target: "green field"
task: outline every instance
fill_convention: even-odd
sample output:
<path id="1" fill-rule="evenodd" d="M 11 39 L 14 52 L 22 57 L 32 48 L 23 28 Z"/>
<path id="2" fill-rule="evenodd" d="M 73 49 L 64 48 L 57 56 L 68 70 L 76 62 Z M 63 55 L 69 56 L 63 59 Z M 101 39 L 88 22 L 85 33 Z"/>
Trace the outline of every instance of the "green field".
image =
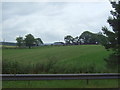
<path id="1" fill-rule="evenodd" d="M 103 46 L 97 45 L 81 45 L 77 46 L 50 46 L 34 47 L 31 49 L 23 48 L 25 49 L 3 49 L 2 55 L 3 57 L 3 73 L 31 73 L 35 74 L 48 73 L 113 73 L 117 72 L 115 70 L 113 71 L 106 67 L 106 63 L 104 60 L 105 57 L 106 59 L 111 52 L 112 51 L 106 51 Z M 3 88 L 117 88 L 118 86 L 118 80 L 89 80 L 89 84 L 87 85 L 85 80 L 44 80 L 42 81 L 3 81 Z"/>
<path id="2" fill-rule="evenodd" d="M 8 73 L 44 73 L 102 73 L 113 72 L 115 71 L 111 71 L 107 68 L 106 67 L 106 63 L 104 60 L 104 58 L 109 57 L 107 56 L 111 53 L 110 51 L 106 51 L 103 46 L 97 45 L 80 45 L 78 46 L 48 46 L 38 47 L 34 47 L 31 49 L 3 49 L 3 53 L 2 51 L 4 69 L 6 70 L 10 69 Z M 22 69 L 26 69 L 26 71 L 19 71 Z M 26 72 L 28 71 L 27 68 L 30 69 L 29 72 Z M 7 61 L 10 64 L 6 64 Z M 14 67 L 16 67 L 16 70 L 14 70 Z M 8 66 L 9 66 L 9 68 L 5 67 Z M 17 71 L 19 72 L 14 72 Z M 11 63 L 12 62 L 14 63 Z M 7 74 L 7 71 L 6 72 Z"/>
<path id="3" fill-rule="evenodd" d="M 14 48 L 18 46 L 14 46 L 6 45 L 0 45 L 0 47 L 5 48 Z"/>

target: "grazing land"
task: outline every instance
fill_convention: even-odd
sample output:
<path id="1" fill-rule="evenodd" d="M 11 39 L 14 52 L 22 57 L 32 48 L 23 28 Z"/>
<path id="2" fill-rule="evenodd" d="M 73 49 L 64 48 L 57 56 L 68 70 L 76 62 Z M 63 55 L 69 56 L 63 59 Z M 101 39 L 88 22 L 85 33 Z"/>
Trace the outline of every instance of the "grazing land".
<path id="1" fill-rule="evenodd" d="M 76 45 L 74 46 L 48 46 L 34 47 L 30 49 L 25 48 L 23 49 L 3 49 L 2 55 L 3 57 L 3 73 L 36 73 L 34 74 L 41 73 L 102 73 L 117 72 L 115 71 L 111 71 L 107 68 L 106 67 L 106 63 L 104 60 L 104 58 L 108 58 L 106 57 L 112 52 L 110 51 L 106 51 L 103 46 L 99 45 Z"/>

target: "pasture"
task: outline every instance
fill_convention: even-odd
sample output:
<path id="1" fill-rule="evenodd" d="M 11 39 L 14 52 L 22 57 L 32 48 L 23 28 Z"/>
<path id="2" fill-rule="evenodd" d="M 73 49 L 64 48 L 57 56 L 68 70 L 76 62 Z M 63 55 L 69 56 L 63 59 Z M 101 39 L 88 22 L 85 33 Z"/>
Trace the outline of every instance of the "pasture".
<path id="1" fill-rule="evenodd" d="M 22 49 L 3 49 L 2 55 L 3 57 L 3 73 L 40 73 L 38 74 L 43 73 L 102 73 L 117 72 L 109 70 L 106 66 L 106 61 L 105 63 L 104 58 L 108 58 L 106 57 L 112 52 L 110 51 L 106 51 L 103 46 L 99 45 L 81 45 L 77 46 L 50 46 L 34 47 L 31 49 L 26 49 L 28 48 Z"/>
<path id="2" fill-rule="evenodd" d="M 77 46 L 50 46 L 34 47 L 30 49 L 24 48 L 18 49 L 20 48 L 14 49 L 3 49 L 2 53 L 3 59 L 3 73 L 9 73 L 7 74 L 19 73 L 17 74 L 24 73 L 36 74 L 51 73 L 113 73 L 118 71 L 114 71 L 108 70 L 110 69 L 106 67 L 106 63 L 104 60 L 105 57 L 106 59 L 111 52 L 112 51 L 106 51 L 103 46 L 99 45 L 81 45 Z M 118 88 L 118 80 L 90 80 L 88 85 L 86 84 L 86 80 L 44 80 L 42 81 L 3 81 L 3 85 L 2 83 L 3 88 Z"/>

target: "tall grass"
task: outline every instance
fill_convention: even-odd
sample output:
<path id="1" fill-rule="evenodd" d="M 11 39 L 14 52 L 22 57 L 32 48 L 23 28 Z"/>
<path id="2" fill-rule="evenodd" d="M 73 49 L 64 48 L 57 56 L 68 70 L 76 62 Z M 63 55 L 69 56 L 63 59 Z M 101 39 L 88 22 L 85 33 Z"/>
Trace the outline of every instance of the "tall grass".
<path id="1" fill-rule="evenodd" d="M 3 73 L 37 73 L 35 74 L 42 73 L 104 73 L 111 72 L 115 72 L 117 71 L 112 71 L 108 69 L 110 68 L 106 68 L 106 62 L 103 60 L 112 52 L 110 51 L 106 51 L 103 46 L 97 45 L 80 45 L 78 46 L 49 46 L 39 47 L 35 47 L 31 49 L 3 49 Z"/>

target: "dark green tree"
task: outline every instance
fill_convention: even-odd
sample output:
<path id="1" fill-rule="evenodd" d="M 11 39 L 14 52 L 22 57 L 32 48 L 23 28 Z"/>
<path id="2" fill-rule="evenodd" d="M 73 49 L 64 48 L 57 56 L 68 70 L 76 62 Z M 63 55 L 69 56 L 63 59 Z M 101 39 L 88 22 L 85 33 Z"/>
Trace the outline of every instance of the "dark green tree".
<path id="1" fill-rule="evenodd" d="M 30 50 L 31 46 L 33 46 L 35 42 L 35 39 L 33 35 L 31 34 L 29 34 L 24 37 L 26 37 L 24 41 L 25 41 L 26 46 L 30 47 L 29 48 Z"/>
<path id="2" fill-rule="evenodd" d="M 73 43 L 74 45 L 78 45 L 79 43 L 79 37 L 78 36 L 74 38 L 73 39 Z"/>
<path id="3" fill-rule="evenodd" d="M 16 38 L 17 44 L 17 46 L 21 47 L 22 45 L 23 47 L 24 43 L 23 37 L 18 37 Z"/>
<path id="4" fill-rule="evenodd" d="M 106 36 L 101 33 L 103 32 L 100 32 L 96 34 L 96 36 L 98 44 L 100 44 L 104 46 L 107 42 L 108 43 L 107 37 Z"/>
<path id="5" fill-rule="evenodd" d="M 97 42 L 97 40 L 96 35 L 88 31 L 86 31 L 82 33 L 79 38 L 81 39 L 83 44 L 96 44 Z"/>
<path id="6" fill-rule="evenodd" d="M 119 39 L 120 33 L 120 1 L 113 1 L 115 2 L 111 2 L 112 6 L 114 10 L 110 11 L 111 13 L 111 17 L 109 17 L 107 21 L 112 28 L 112 30 L 108 30 L 108 28 L 106 26 L 102 27 L 102 30 L 107 37 L 108 42 L 104 45 L 106 49 L 112 49 L 113 53 L 106 59 L 104 60 L 107 62 L 107 66 L 108 66 L 115 70 L 114 68 L 118 68 L 118 66 L 120 63 L 119 59 L 120 61 L 120 37 Z"/>
<path id="7" fill-rule="evenodd" d="M 65 36 L 64 38 L 66 45 L 70 45 L 73 44 L 73 37 L 70 35 Z"/>

